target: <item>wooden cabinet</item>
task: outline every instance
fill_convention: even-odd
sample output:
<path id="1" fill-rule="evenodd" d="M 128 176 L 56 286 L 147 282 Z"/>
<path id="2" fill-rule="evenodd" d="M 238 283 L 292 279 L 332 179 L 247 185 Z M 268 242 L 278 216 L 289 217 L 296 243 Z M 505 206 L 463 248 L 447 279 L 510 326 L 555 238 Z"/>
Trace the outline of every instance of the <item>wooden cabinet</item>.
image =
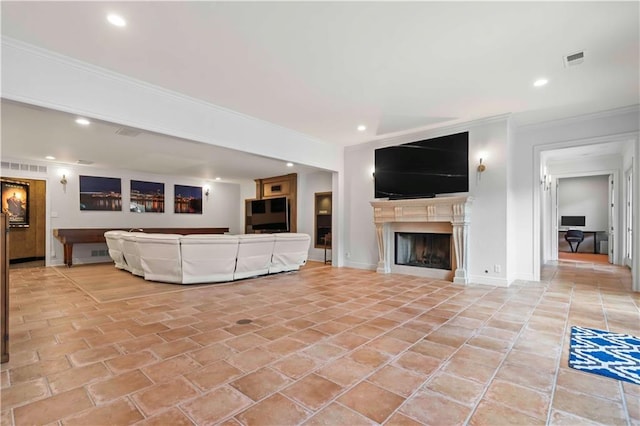
<path id="1" fill-rule="evenodd" d="M 1 290 L 0 309 L 0 319 L 1 361 L 3 363 L 9 361 L 8 342 L 8 325 L 9 305 L 8 301 L 9 297 L 9 235 L 9 219 L 7 215 L 3 213 L 0 216 L 1 229 L 0 244 L 0 258 L 1 262 L 0 281 Z"/>
<path id="2" fill-rule="evenodd" d="M 314 244 L 315 248 L 325 248 L 325 242 L 327 242 L 330 249 L 330 244 L 332 221 L 332 192 L 320 192 L 315 194 L 314 211 L 315 220 L 314 231 Z"/>

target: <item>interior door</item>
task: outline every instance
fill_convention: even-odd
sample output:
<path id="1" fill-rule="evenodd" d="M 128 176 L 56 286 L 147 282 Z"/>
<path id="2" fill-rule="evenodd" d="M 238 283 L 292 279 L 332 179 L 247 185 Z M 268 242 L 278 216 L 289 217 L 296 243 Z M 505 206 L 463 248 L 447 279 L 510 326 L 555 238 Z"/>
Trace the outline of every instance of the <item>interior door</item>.
<path id="1" fill-rule="evenodd" d="M 615 218 L 615 199 L 614 182 L 613 175 L 609 175 L 609 207 L 608 222 L 609 226 L 608 235 L 608 263 L 614 263 L 614 256 Z"/>

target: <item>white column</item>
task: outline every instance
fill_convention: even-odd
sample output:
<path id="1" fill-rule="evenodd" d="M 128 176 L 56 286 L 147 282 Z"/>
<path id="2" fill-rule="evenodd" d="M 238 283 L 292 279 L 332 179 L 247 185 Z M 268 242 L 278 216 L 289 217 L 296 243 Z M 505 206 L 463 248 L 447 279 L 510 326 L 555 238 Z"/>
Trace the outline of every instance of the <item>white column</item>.
<path id="1" fill-rule="evenodd" d="M 459 284 L 468 284 L 469 281 L 467 272 L 468 268 L 468 256 L 466 255 L 468 251 L 468 223 L 464 222 L 452 222 L 453 229 L 454 247 L 456 258 L 456 268 L 453 282 Z"/>
<path id="2" fill-rule="evenodd" d="M 468 238 L 469 226 L 470 208 L 463 203 L 452 204 L 452 209 L 453 217 L 451 222 L 453 230 L 454 248 L 456 255 L 456 268 L 453 282 L 460 284 L 468 284 L 469 280 L 468 275 Z"/>
<path id="3" fill-rule="evenodd" d="M 388 273 L 386 266 L 387 263 L 385 257 L 386 249 L 385 251 L 384 234 L 384 223 L 378 223 L 374 226 L 376 226 L 376 234 L 378 246 L 379 256 L 379 261 L 377 267 L 376 272 L 381 273 Z"/>

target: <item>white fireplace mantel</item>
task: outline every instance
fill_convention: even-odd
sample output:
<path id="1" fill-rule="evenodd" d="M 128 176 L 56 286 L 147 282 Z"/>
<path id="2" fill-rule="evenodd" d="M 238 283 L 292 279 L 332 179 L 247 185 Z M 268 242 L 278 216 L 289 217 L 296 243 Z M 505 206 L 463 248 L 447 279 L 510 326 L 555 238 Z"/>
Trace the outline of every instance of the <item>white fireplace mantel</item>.
<path id="1" fill-rule="evenodd" d="M 379 252 L 378 273 L 390 273 L 394 255 L 392 254 L 393 240 L 391 228 L 394 224 L 403 223 L 415 223 L 446 222 L 451 223 L 455 257 L 454 262 L 456 266 L 452 282 L 463 284 L 468 284 L 468 239 L 471 210 L 473 198 L 468 196 L 453 196 L 449 197 L 399 200 L 386 200 L 374 201 L 370 203 L 374 209 L 374 222 L 376 226 L 376 232 Z"/>

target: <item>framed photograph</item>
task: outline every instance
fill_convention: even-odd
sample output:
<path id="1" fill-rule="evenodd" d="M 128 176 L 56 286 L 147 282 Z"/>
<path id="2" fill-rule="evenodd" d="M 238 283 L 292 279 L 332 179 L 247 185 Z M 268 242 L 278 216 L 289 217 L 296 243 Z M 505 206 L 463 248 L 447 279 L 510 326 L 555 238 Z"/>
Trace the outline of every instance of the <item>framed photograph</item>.
<path id="1" fill-rule="evenodd" d="M 177 213 L 202 214 L 202 187 L 187 186 L 181 185 L 174 185 L 174 212 Z"/>
<path id="2" fill-rule="evenodd" d="M 117 178 L 86 176 L 79 176 L 80 194 L 80 210 L 85 211 L 122 211 L 121 179 Z"/>
<path id="3" fill-rule="evenodd" d="M 9 223 L 10 227 L 29 227 L 29 183 L 25 182 L 13 181 L 3 179 L 1 182 L 1 201 L 2 211 L 9 216 Z"/>
<path id="4" fill-rule="evenodd" d="M 130 185 L 130 203 L 129 208 L 130 212 L 141 213 L 149 212 L 160 213 L 164 213 L 164 183 L 147 182 L 143 181 L 131 180 Z"/>

